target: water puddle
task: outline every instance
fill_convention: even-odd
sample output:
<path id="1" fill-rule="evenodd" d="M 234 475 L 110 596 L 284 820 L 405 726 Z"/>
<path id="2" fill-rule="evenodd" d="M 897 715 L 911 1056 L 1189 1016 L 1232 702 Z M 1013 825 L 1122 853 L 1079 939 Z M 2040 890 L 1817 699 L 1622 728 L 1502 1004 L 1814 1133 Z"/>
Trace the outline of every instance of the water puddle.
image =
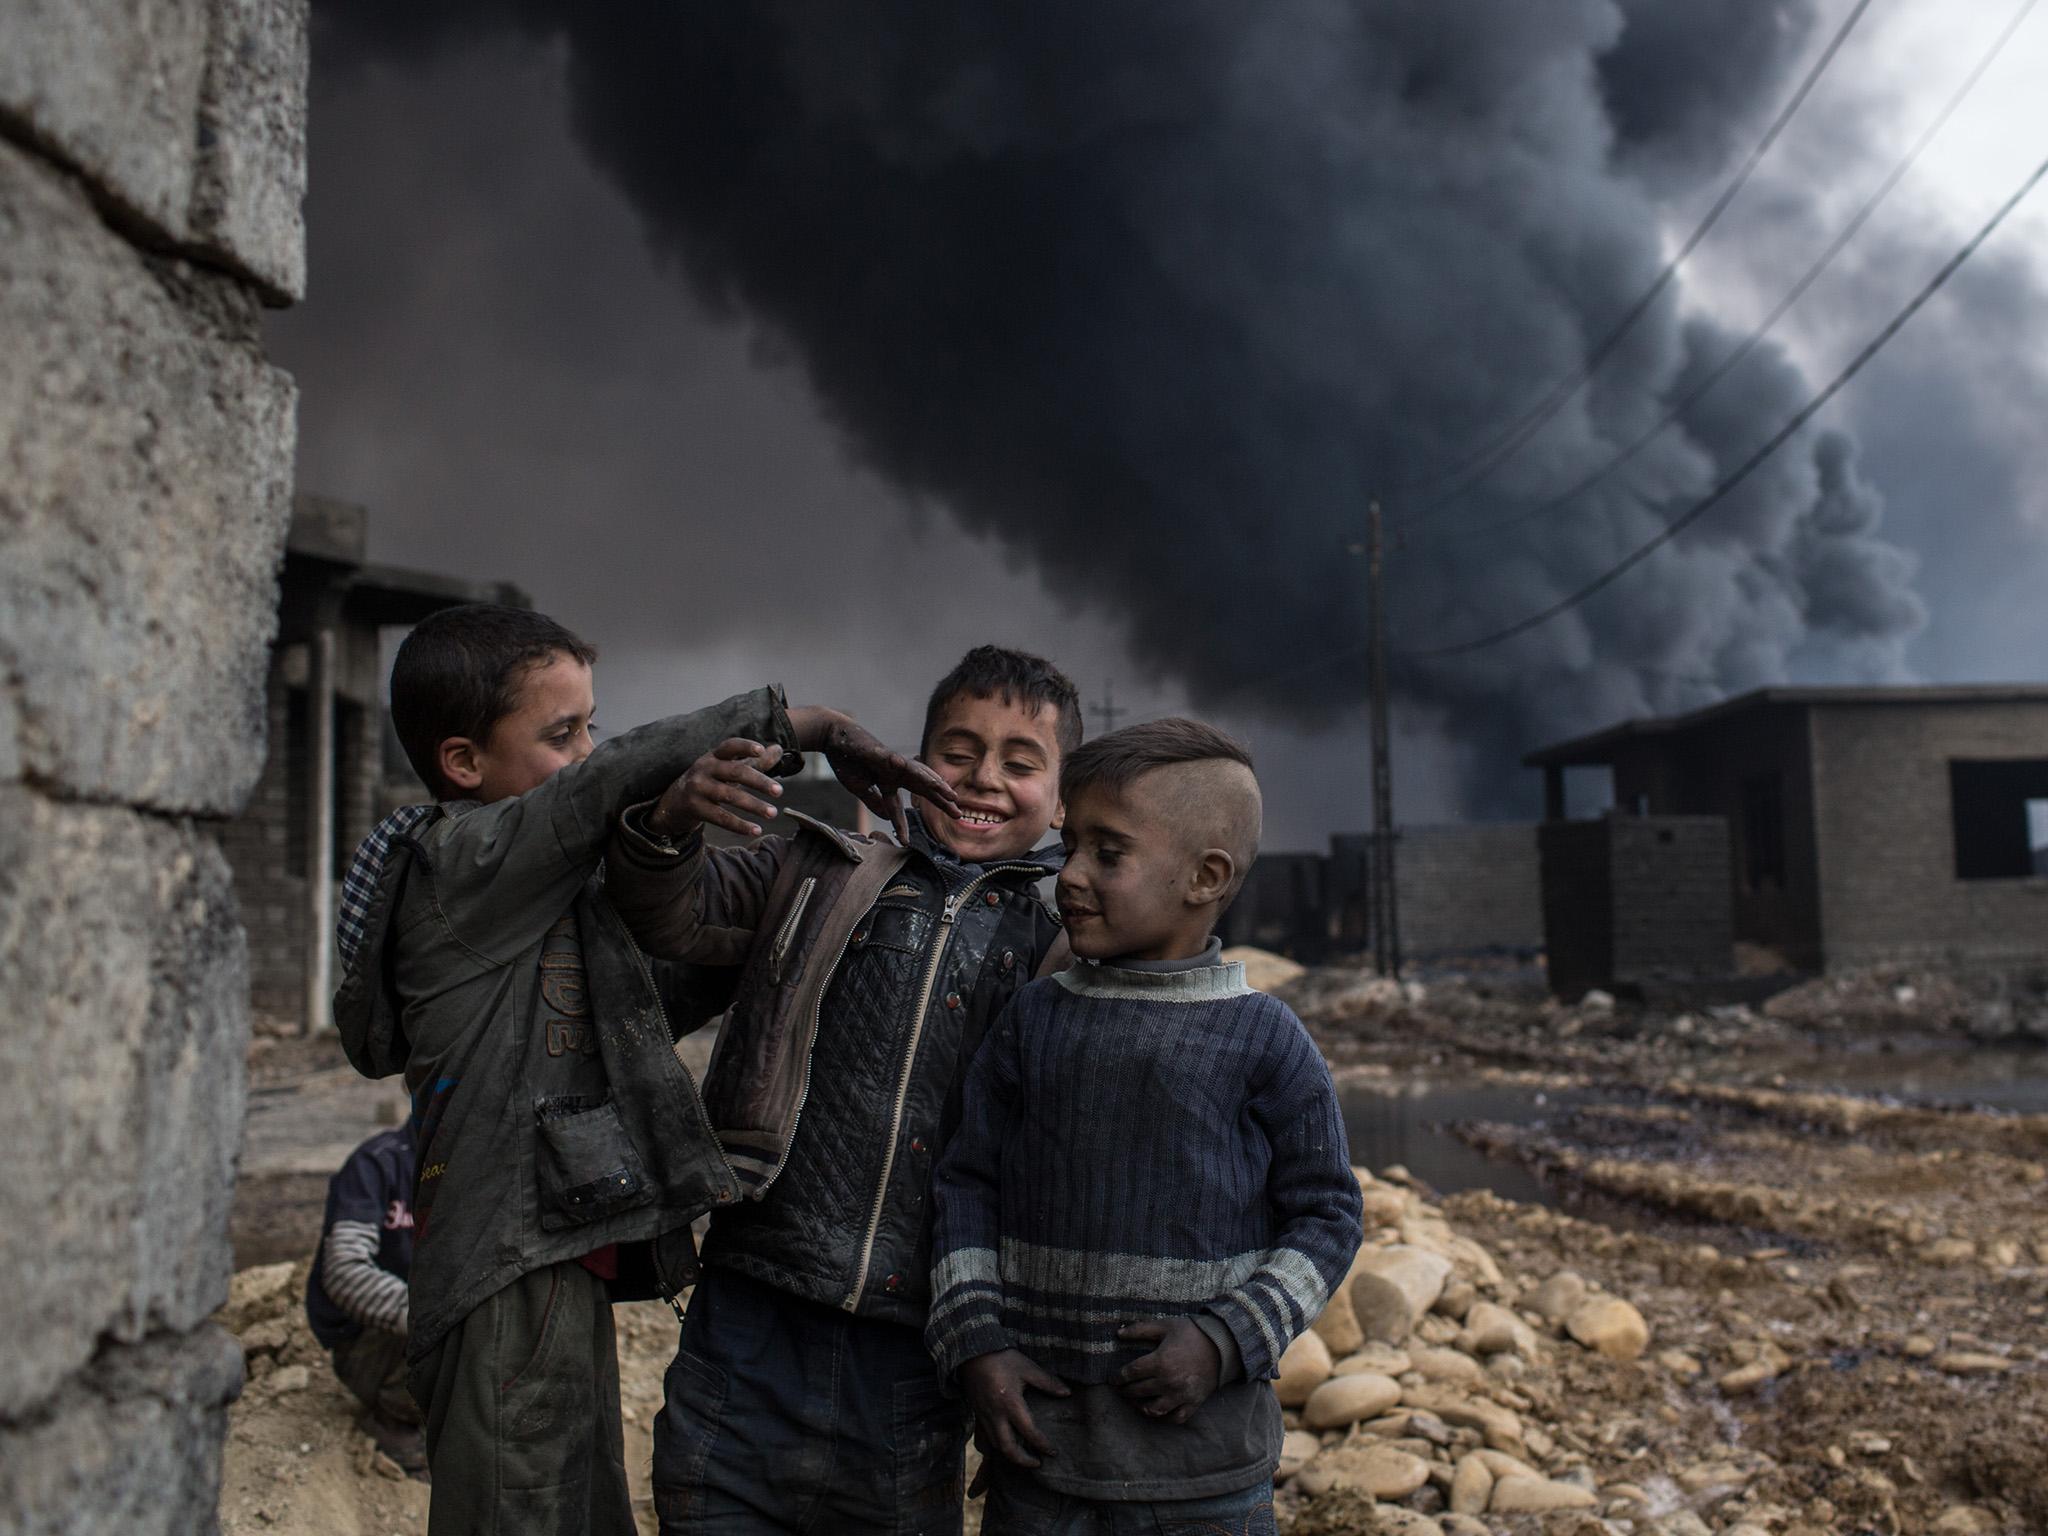
<path id="1" fill-rule="evenodd" d="M 1346 1085 L 1341 1095 L 1353 1163 L 1376 1169 L 1399 1162 L 1443 1196 L 1480 1188 L 1518 1202 L 1562 1207 L 1562 1193 L 1517 1164 L 1494 1159 L 1460 1141 L 1452 1129 L 1459 1122 L 1488 1121 L 1521 1125 L 1544 1122 L 1589 1103 L 1612 1102 L 1612 1093 L 1586 1089 L 1555 1090 L 1516 1084 L 1420 1082 L 1407 1087 Z"/>

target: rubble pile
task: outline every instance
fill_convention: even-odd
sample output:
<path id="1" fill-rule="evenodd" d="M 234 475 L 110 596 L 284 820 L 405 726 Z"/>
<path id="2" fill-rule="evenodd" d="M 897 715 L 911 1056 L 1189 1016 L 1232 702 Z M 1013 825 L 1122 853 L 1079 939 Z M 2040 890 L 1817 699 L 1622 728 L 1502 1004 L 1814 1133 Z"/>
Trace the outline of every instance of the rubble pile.
<path id="1" fill-rule="evenodd" d="M 1282 1513 L 1301 1531 L 1328 1524 L 1330 1509 L 1359 1509 L 1359 1496 L 1371 1501 L 1373 1525 L 1350 1526 L 1428 1536 L 1487 1536 L 1490 1519 L 1558 1511 L 1636 1512 L 1647 1497 L 1638 1486 L 1599 1475 L 1594 1441 L 1560 1419 L 1554 1355 L 1562 1351 L 1624 1364 L 1640 1359 L 1650 1344 L 1650 1327 L 1635 1306 L 1564 1269 L 1533 1285 L 1505 1272 L 1485 1247 L 1456 1231 L 1399 1167 L 1378 1178 L 1359 1168 L 1367 1231 L 1349 1274 L 1315 1324 L 1286 1352 L 1276 1386 L 1288 1429 L 1280 1472 Z"/>
<path id="2" fill-rule="evenodd" d="M 1809 1030 L 1863 1032 L 1912 1030 L 1956 1034 L 1984 1043 L 2048 1044 L 2048 970 L 2035 968 L 2012 971 L 1949 971 L 1909 965 L 1882 965 L 1840 972 L 1810 980 L 1772 997 L 1763 1009 L 1768 1016 Z"/>

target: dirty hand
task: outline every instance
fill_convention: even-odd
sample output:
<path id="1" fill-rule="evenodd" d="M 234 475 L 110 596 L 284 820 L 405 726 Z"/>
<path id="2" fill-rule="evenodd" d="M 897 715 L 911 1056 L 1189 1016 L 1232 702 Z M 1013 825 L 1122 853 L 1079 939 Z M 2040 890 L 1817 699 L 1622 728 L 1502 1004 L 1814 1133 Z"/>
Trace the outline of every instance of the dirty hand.
<path id="1" fill-rule="evenodd" d="M 749 837 L 761 836 L 762 826 L 746 819 L 751 816 L 767 820 L 777 815 L 772 802 L 782 794 L 781 786 L 766 773 L 781 759 L 782 747 L 736 737 L 725 740 L 698 760 L 669 787 L 646 818 L 647 829 L 660 837 L 678 838 L 707 823 Z"/>
<path id="2" fill-rule="evenodd" d="M 951 787 L 925 764 L 893 751 L 851 718 L 834 711 L 815 749 L 823 752 L 840 782 L 877 816 L 893 825 L 900 840 L 908 841 L 907 815 L 898 793 L 905 790 L 957 815 L 957 799 Z"/>
<path id="3" fill-rule="evenodd" d="M 1066 1385 L 1019 1350 L 1009 1349 L 970 1358 L 960 1369 L 960 1381 L 974 1416 L 979 1440 L 985 1453 L 991 1446 L 1012 1464 L 1030 1469 L 1040 1466 L 1040 1457 L 1053 1457 L 1054 1450 L 1036 1425 L 1024 1398 L 1026 1387 L 1064 1398 L 1071 1393 Z"/>
<path id="4" fill-rule="evenodd" d="M 1122 1395 L 1137 1403 L 1146 1415 L 1183 1425 L 1218 1386 L 1222 1360 L 1216 1345 L 1201 1328 L 1186 1316 L 1167 1320 L 1133 1323 L 1119 1329 L 1118 1337 L 1127 1342 L 1152 1342 L 1157 1348 L 1126 1366 L 1114 1380 Z"/>

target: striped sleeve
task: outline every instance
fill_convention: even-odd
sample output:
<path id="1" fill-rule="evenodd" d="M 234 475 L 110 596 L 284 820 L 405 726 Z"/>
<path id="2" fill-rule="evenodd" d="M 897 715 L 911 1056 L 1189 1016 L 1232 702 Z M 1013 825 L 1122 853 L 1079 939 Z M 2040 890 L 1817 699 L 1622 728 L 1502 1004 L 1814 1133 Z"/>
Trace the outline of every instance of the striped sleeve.
<path id="1" fill-rule="evenodd" d="M 1001 1222 L 1000 1199 L 1001 1154 L 1017 1084 L 1015 1052 L 1018 1003 L 1010 1003 L 975 1056 L 964 1087 L 960 1125 L 935 1171 L 932 1303 L 926 1330 L 926 1343 L 945 1377 L 951 1378 L 968 1359 L 1014 1347 L 1015 1337 L 1003 1325 L 1003 1298 L 999 1256 Z"/>
<path id="2" fill-rule="evenodd" d="M 380 1267 L 376 1261 L 380 1243 L 380 1231 L 374 1223 L 338 1220 L 329 1228 L 323 1245 L 321 1283 L 328 1296 L 343 1313 L 366 1328 L 401 1334 L 407 1333 L 409 1323 L 409 1290 L 406 1280 Z"/>
<path id="3" fill-rule="evenodd" d="M 1340 1107 L 1327 1067 L 1298 1020 L 1283 1008 L 1267 1073 L 1255 1089 L 1249 1108 L 1272 1147 L 1267 1199 L 1275 1217 L 1274 1240 L 1254 1272 L 1208 1305 L 1237 1341 L 1246 1379 L 1272 1377 L 1287 1346 L 1315 1320 L 1344 1276 L 1362 1238 L 1362 1199 L 1353 1173 Z"/>

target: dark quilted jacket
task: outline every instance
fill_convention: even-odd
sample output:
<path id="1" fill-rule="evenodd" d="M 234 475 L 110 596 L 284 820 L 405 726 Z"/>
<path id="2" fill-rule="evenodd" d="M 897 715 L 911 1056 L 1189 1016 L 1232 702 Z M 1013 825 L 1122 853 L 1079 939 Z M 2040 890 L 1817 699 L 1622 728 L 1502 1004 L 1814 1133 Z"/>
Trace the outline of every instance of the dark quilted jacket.
<path id="1" fill-rule="evenodd" d="M 744 1119 L 756 1129 L 725 1141 L 737 1168 L 756 1177 L 744 1201 L 716 1213 L 704 1258 L 823 1304 L 922 1328 L 929 1301 L 930 1170 L 957 1120 L 966 1059 L 1013 992 L 1031 978 L 1058 938 L 1058 924 L 1034 888 L 1059 865 L 1057 848 L 1003 866 L 965 866 L 941 858 L 919 830 L 909 850 L 813 826 L 739 850 L 688 849 L 664 859 L 629 828 L 612 845 L 610 891 L 639 940 L 657 954 L 729 964 L 739 931 L 748 934 L 746 971 L 706 1082 L 706 1102 L 723 1139 L 735 1099 L 748 1097 Z M 763 1059 L 763 1040 L 808 1047 L 803 1074 Z M 794 1084 L 768 1114 L 738 1077 Z M 848 878 L 847 867 L 886 857 L 881 886 Z"/>

